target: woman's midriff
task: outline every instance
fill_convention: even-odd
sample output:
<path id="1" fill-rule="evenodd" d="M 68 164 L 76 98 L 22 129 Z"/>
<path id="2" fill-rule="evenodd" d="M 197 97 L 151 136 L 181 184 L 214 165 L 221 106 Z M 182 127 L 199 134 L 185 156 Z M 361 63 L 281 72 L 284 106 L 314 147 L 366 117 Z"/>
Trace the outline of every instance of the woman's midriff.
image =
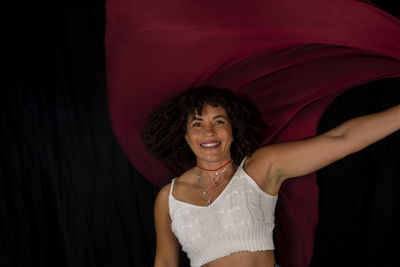
<path id="1" fill-rule="evenodd" d="M 215 260 L 204 265 L 201 267 L 244 267 L 242 266 L 251 267 L 274 267 L 275 260 L 274 258 L 274 254 L 273 250 L 264 250 L 266 251 L 249 252 L 247 251 L 234 253 L 228 256 L 223 257 Z"/>

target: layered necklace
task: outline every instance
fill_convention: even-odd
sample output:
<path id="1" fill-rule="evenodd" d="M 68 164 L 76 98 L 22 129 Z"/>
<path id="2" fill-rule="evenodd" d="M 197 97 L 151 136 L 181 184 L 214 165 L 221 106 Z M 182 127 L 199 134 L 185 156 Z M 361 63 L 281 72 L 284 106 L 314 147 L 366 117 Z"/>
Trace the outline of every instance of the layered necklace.
<path id="1" fill-rule="evenodd" d="M 227 170 L 232 166 L 232 159 L 230 159 L 230 160 L 220 167 L 214 170 L 209 170 L 201 167 L 197 164 L 195 169 L 194 167 L 193 172 L 196 177 L 197 177 L 201 186 L 202 190 L 197 189 L 197 191 L 199 198 L 203 201 L 208 205 L 209 205 L 213 202 L 211 200 L 215 192 L 225 184 L 229 181 L 225 180 L 218 184 L 218 183 L 220 179 L 226 171 Z M 210 175 L 205 177 L 201 176 L 199 172 L 196 170 L 201 170 L 206 171 L 210 173 Z M 211 178 L 212 180 L 211 184 L 207 186 L 203 183 L 205 178 Z M 210 190 L 214 184 L 217 185 L 214 189 Z"/>

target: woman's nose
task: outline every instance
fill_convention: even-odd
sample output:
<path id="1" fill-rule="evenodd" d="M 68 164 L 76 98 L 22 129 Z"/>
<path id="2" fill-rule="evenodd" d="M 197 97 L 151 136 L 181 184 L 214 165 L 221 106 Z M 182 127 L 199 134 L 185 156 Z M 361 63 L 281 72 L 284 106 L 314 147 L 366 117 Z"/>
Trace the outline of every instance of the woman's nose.
<path id="1" fill-rule="evenodd" d="M 209 125 L 205 127 L 204 130 L 204 134 L 208 136 L 212 136 L 215 135 L 215 129 L 213 125 Z"/>

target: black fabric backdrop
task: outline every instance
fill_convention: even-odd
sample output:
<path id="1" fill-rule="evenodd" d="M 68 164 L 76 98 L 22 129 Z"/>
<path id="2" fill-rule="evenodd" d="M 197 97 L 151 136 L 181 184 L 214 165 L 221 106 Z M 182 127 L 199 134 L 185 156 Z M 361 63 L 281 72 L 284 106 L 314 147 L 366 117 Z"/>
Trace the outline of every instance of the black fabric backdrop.
<path id="1" fill-rule="evenodd" d="M 8 48 L 3 50 L 3 69 L 1 73 L 0 124 L 1 159 L 0 164 L 0 266 L 152 266 L 155 247 L 155 237 L 152 214 L 154 198 L 158 190 L 136 171 L 123 154 L 112 132 L 108 113 L 105 80 L 104 45 L 104 2 L 73 0 L 59 6 L 52 2 L 34 3 L 9 9 L 14 19 L 6 25 L 5 43 Z M 400 134 L 396 133 L 360 153 L 355 154 L 320 171 L 317 176 L 320 189 L 320 222 L 317 230 L 315 251 L 311 266 L 399 266 L 400 260 L 397 256 L 399 234 L 399 148 Z M 319 125 L 322 132 L 351 117 L 376 111 L 400 102 L 400 79 L 391 79 L 374 82 L 351 90 L 334 101 Z M 395 15 L 400 16 L 389 1 L 378 1 L 378 5 Z M 188 266 L 183 254 L 182 266 Z"/>

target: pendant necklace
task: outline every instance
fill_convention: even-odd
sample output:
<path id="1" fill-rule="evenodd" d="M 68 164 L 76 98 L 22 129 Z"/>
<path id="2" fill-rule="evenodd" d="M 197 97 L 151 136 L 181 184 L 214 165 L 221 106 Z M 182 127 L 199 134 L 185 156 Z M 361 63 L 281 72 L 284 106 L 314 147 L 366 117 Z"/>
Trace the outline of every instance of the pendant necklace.
<path id="1" fill-rule="evenodd" d="M 232 160 L 229 160 L 229 161 L 217 169 L 213 170 L 204 169 L 197 164 L 196 167 L 204 171 L 212 172 L 216 175 L 215 176 L 211 175 L 210 177 L 204 177 L 197 173 L 195 167 L 193 170 L 194 175 L 198 178 L 200 184 L 204 187 L 203 180 L 206 178 L 210 178 L 214 181 L 213 182 L 200 192 L 199 188 L 197 191 L 198 195 L 200 199 L 206 203 L 208 205 L 209 205 L 213 202 L 211 200 L 215 192 L 222 186 L 227 183 L 227 180 L 226 180 L 219 184 L 217 183 L 223 175 L 223 173 L 231 167 Z M 211 187 L 215 184 L 217 184 L 217 187 L 210 191 Z M 204 198 L 204 196 L 208 194 L 210 194 L 208 198 Z"/>

